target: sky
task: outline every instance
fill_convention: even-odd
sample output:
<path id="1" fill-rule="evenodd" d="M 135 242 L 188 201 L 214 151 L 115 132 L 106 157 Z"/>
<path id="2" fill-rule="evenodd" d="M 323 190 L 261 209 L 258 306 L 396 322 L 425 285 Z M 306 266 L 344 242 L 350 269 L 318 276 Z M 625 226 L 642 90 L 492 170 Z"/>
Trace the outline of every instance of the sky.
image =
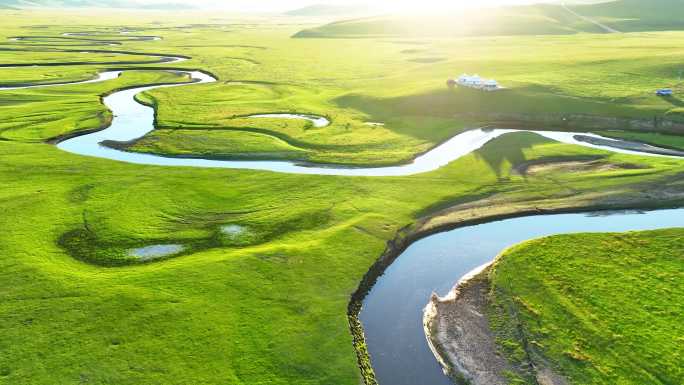
<path id="1" fill-rule="evenodd" d="M 465 6 L 471 6 L 475 3 L 479 6 L 491 6 L 541 2 L 545 0 L 480 0 L 476 1 L 456 0 L 370 0 L 366 1 L 314 0 L 229 0 L 223 1 L 201 0 L 152 0 L 149 2 L 161 2 L 187 3 L 206 8 L 217 8 L 235 11 L 281 12 L 315 4 L 348 5 L 355 3 L 371 7 L 375 10 L 388 12 L 407 11 L 431 11 L 448 8 L 461 8 Z"/>

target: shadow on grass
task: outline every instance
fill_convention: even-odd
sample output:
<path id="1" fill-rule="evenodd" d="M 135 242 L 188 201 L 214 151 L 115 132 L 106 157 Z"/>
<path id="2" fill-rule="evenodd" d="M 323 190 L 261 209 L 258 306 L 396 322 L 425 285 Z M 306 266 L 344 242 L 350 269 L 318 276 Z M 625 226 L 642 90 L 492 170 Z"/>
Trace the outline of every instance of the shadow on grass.
<path id="1" fill-rule="evenodd" d="M 474 152 L 475 156 L 484 161 L 491 170 L 496 174 L 498 179 L 501 179 L 508 176 L 511 169 L 528 161 L 524 151 L 538 145 L 553 142 L 535 133 L 524 133 L 507 134 L 492 141 L 480 149 Z"/>
<path id="2" fill-rule="evenodd" d="M 443 123 L 447 120 L 452 124 L 465 117 L 472 118 L 492 116 L 498 114 L 547 114 L 565 110 L 571 102 L 553 93 L 552 88 L 537 86 L 503 90 L 496 92 L 486 92 L 464 88 L 449 89 L 445 87 L 418 94 L 405 95 L 389 98 L 384 98 L 355 94 L 345 95 L 334 100 L 339 107 L 358 110 L 370 116 L 371 121 L 387 122 L 401 117 L 404 122 L 409 118 L 430 118 Z M 435 141 L 434 126 L 404 126 L 397 124 L 386 126 L 390 130 L 422 140 Z"/>

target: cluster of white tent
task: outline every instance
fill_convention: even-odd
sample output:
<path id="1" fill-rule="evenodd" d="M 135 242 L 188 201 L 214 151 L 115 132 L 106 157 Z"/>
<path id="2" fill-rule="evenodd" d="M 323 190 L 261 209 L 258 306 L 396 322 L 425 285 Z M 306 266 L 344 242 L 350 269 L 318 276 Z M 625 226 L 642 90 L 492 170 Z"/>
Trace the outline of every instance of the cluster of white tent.
<path id="1" fill-rule="evenodd" d="M 479 89 L 486 91 L 493 91 L 497 90 L 501 88 L 496 80 L 492 79 L 485 79 L 476 74 L 474 75 L 463 74 L 458 78 L 456 82 L 459 86 L 463 86 L 472 88 Z"/>

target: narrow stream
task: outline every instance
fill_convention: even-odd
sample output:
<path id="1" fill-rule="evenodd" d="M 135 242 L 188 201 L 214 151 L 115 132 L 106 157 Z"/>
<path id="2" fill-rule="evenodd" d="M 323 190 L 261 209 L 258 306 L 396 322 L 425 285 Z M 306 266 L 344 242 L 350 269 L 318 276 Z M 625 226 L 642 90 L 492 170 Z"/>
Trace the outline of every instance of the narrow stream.
<path id="1" fill-rule="evenodd" d="M 294 114 L 258 114 L 247 116 L 250 118 L 260 118 L 283 119 L 297 119 L 306 120 L 312 123 L 313 126 L 317 128 L 322 128 L 328 126 L 331 122 L 326 118 L 312 115 Z"/>
<path id="2" fill-rule="evenodd" d="M 82 81 L 70 82 L 54 83 L 38 85 L 16 86 L 0 86 L 0 90 L 16 90 L 20 89 L 43 88 L 61 86 L 71 84 L 83 84 L 96 83 L 116 79 L 121 75 L 122 71 L 106 71 L 104 72 L 100 72 L 96 78 L 88 80 Z M 13 68 L 11 67 L 5 67 L 8 68 Z"/>
<path id="3" fill-rule="evenodd" d="M 442 296 L 446 295 L 458 280 L 472 270 L 491 261 L 504 249 L 526 240 L 557 234 L 584 232 L 619 232 L 679 227 L 684 227 L 684 208 L 645 212 L 601 212 L 589 214 L 568 214 L 535 216 L 497 221 L 479 225 L 460 228 L 431 236 L 414 243 L 390 266 L 365 299 L 360 317 L 364 327 L 374 369 L 381 385 L 452 385 L 450 379 L 444 375 L 427 344 L 422 325 L 423 310 L 433 291 Z"/>

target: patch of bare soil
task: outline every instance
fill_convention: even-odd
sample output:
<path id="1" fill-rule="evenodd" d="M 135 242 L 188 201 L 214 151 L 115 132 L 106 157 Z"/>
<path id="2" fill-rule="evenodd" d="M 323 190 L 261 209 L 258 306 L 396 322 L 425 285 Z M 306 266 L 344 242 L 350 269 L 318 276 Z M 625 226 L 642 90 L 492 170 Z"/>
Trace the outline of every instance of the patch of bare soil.
<path id="1" fill-rule="evenodd" d="M 554 159 L 538 160 L 527 162 L 520 164 L 513 169 L 513 172 L 525 176 L 532 176 L 541 174 L 558 172 L 569 173 L 596 172 L 638 169 L 643 167 L 638 165 L 629 163 L 612 163 L 595 157 L 583 159 Z"/>
<path id="2" fill-rule="evenodd" d="M 509 382 L 503 373 L 515 370 L 504 357 L 498 354 L 494 335 L 490 329 L 488 320 L 485 315 L 487 310 L 487 294 L 490 286 L 484 273 L 475 278 L 461 285 L 456 289 L 455 294 L 443 299 L 434 294 L 425 312 L 425 326 L 429 341 L 433 347 L 433 352 L 439 357 L 447 374 L 454 378 L 468 381 L 473 385 L 507 385 Z"/>
<path id="3" fill-rule="evenodd" d="M 488 278 L 489 268 L 472 278 L 459 284 L 447 297 L 441 298 L 434 294 L 424 312 L 424 326 L 430 347 L 447 374 L 458 383 L 473 385 L 509 385 L 510 375 L 514 373 L 525 379 L 531 372 L 537 385 L 569 385 L 568 381 L 543 363 L 526 361 L 513 364 L 500 352 L 496 342 L 496 336 L 492 330 L 487 316 L 489 304 L 490 284 Z"/>
<path id="4" fill-rule="evenodd" d="M 548 368 L 543 368 L 537 372 L 536 380 L 539 385 L 570 385 L 570 383 L 563 377 L 554 372 Z"/>

